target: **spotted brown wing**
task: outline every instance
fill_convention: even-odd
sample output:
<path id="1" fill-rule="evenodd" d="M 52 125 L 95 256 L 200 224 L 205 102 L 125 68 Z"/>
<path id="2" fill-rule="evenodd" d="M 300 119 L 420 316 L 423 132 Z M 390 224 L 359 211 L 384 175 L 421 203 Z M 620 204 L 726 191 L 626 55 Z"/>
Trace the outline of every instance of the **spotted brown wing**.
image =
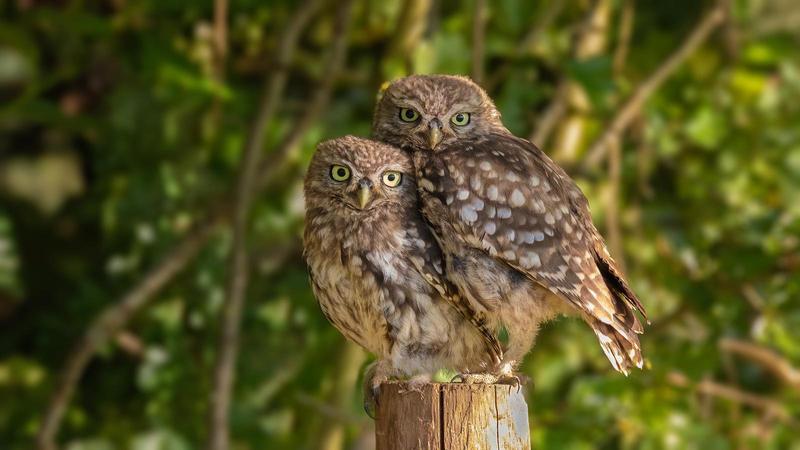
<path id="1" fill-rule="evenodd" d="M 531 143 L 508 134 L 496 133 L 472 140 L 461 140 L 428 156 L 419 168 L 419 187 L 443 204 L 447 220 L 458 230 L 466 244 L 483 250 L 521 272 L 529 278 L 572 304 L 592 325 L 614 367 L 624 372 L 631 363 L 638 366 L 642 364 L 637 334 L 643 330 L 635 311 L 644 311 L 639 301 L 629 288 L 591 220 L 586 199 L 571 179 L 542 152 Z"/>
<path id="2" fill-rule="evenodd" d="M 406 227 L 407 237 L 412 244 L 407 255 L 416 269 L 435 290 L 452 306 L 480 332 L 492 362 L 498 365 L 503 357 L 503 351 L 499 341 L 493 332 L 489 329 L 484 313 L 476 311 L 467 301 L 460 296 L 457 290 L 446 278 L 443 271 L 443 260 L 441 252 L 427 225 L 421 220 L 411 220 Z"/>

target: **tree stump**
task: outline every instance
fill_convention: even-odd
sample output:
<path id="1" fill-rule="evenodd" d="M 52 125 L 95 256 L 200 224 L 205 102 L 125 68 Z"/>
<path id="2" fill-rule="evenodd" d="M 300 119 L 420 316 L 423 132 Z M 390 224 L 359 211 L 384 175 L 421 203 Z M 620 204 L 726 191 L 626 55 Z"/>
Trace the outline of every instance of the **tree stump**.
<path id="1" fill-rule="evenodd" d="M 376 424 L 376 450 L 426 449 L 431 450 L 511 450 L 530 449 L 528 412 L 523 393 L 516 386 L 448 383 L 429 383 L 413 389 L 405 382 L 388 382 L 381 385 Z"/>

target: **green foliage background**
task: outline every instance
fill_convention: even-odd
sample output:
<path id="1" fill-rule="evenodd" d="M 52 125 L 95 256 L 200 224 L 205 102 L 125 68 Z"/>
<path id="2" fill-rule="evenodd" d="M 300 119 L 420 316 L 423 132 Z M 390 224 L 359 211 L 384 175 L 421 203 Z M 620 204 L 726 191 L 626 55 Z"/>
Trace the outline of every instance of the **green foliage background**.
<path id="1" fill-rule="evenodd" d="M 566 0 L 553 2 L 489 1 L 483 67 L 507 126 L 518 135 L 530 136 L 564 84 L 575 90 L 553 132 L 538 144 L 570 170 L 588 195 L 601 230 L 622 237 L 612 244 L 653 320 L 643 339 L 648 369 L 625 378 L 612 371 L 589 329 L 577 321 L 560 320 L 547 326 L 523 368 L 536 382 L 529 399 L 534 448 L 587 449 L 800 449 L 800 55 L 800 7 L 790 0 L 736 0 L 730 4 L 731 17 L 650 97 L 621 141 L 618 178 L 607 162 L 580 169 L 586 151 L 632 91 L 676 49 L 713 3 L 688 0 L 656 2 Z M 275 46 L 297 2 L 238 0 L 230 2 L 225 60 L 214 56 L 213 2 L 169 0 L 50 1 L 6 0 L 0 8 L 0 449 L 29 449 L 68 353 L 97 314 L 114 303 L 206 216 L 206 210 L 235 185 L 238 164 L 266 77 L 277 70 L 288 69 L 289 83 L 262 145 L 267 158 L 299 118 L 320 81 L 338 2 L 328 1 L 302 34 L 297 53 L 287 68 L 275 67 Z M 368 133 L 375 94 L 384 81 L 413 72 L 471 73 L 474 2 L 355 1 L 344 70 L 335 80 L 331 101 L 269 178 L 253 209 L 249 247 L 253 261 L 231 417 L 235 449 L 370 449 L 371 423 L 361 411 L 357 376 L 368 359 L 325 322 L 309 290 L 299 248 L 302 225 L 301 176 L 316 142 L 326 137 Z M 224 300 L 231 232 L 223 226 L 208 244 L 90 363 L 66 412 L 59 442 L 67 449 L 190 449 L 204 446 L 219 316 Z M 584 54 L 576 50 L 590 14 L 605 16 L 598 50 Z M 724 349 L 732 340 L 770 351 L 767 363 Z M 629 51 L 625 52 L 623 16 L 633 10 Z"/>

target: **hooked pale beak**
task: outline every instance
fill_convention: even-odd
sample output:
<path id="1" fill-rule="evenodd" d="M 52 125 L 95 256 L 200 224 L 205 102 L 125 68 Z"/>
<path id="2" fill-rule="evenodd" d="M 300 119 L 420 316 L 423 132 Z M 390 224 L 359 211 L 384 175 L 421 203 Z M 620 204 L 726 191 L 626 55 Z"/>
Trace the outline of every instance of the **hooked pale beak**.
<path id="1" fill-rule="evenodd" d="M 357 193 L 358 204 L 360 209 L 364 209 L 369 203 L 372 197 L 372 182 L 366 178 L 359 181 L 358 185 L 359 189 Z"/>
<path id="2" fill-rule="evenodd" d="M 435 149 L 438 144 L 442 141 L 443 135 L 441 129 L 441 123 L 438 119 L 434 118 L 429 124 L 428 143 L 431 150 Z"/>
<path id="3" fill-rule="evenodd" d="M 360 186 L 358 193 L 358 198 L 359 206 L 362 210 L 368 204 L 371 198 L 371 191 L 369 187 L 365 186 Z"/>

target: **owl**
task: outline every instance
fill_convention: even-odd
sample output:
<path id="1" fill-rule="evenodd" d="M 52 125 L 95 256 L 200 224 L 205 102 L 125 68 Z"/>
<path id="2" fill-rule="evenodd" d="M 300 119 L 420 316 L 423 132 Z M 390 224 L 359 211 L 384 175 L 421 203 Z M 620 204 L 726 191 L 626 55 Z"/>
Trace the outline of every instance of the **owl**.
<path id="1" fill-rule="evenodd" d="M 386 144 L 349 136 L 320 143 L 312 158 L 304 183 L 305 207 L 304 254 L 309 270 L 312 289 L 325 316 L 344 336 L 377 356 L 377 362 L 370 368 L 365 384 L 365 407 L 372 414 L 379 384 L 390 377 L 411 377 L 416 381 L 427 381 L 439 368 L 460 372 L 480 372 L 501 361 L 500 343 L 480 319 L 482 313 L 466 309 L 470 304 L 457 297 L 455 289 L 443 276 L 443 256 L 421 215 L 412 160 L 406 152 Z"/>
<path id="2" fill-rule="evenodd" d="M 646 312 L 609 253 L 603 239 L 592 222 L 588 201 L 573 180 L 534 144 L 511 134 L 502 124 L 501 115 L 487 94 L 467 77 L 439 75 L 417 75 L 394 81 L 384 90 L 376 105 L 372 132 L 375 139 L 406 149 L 413 158 L 422 212 L 445 256 L 445 276 L 457 289 L 468 309 L 481 313 L 492 332 L 508 335 L 503 362 L 494 372 L 507 377 L 533 345 L 541 323 L 561 314 L 580 316 L 595 332 L 601 347 L 615 369 L 627 375 L 633 366 L 641 368 L 643 363 L 638 335 L 644 331 L 636 312 L 646 320 Z"/>

